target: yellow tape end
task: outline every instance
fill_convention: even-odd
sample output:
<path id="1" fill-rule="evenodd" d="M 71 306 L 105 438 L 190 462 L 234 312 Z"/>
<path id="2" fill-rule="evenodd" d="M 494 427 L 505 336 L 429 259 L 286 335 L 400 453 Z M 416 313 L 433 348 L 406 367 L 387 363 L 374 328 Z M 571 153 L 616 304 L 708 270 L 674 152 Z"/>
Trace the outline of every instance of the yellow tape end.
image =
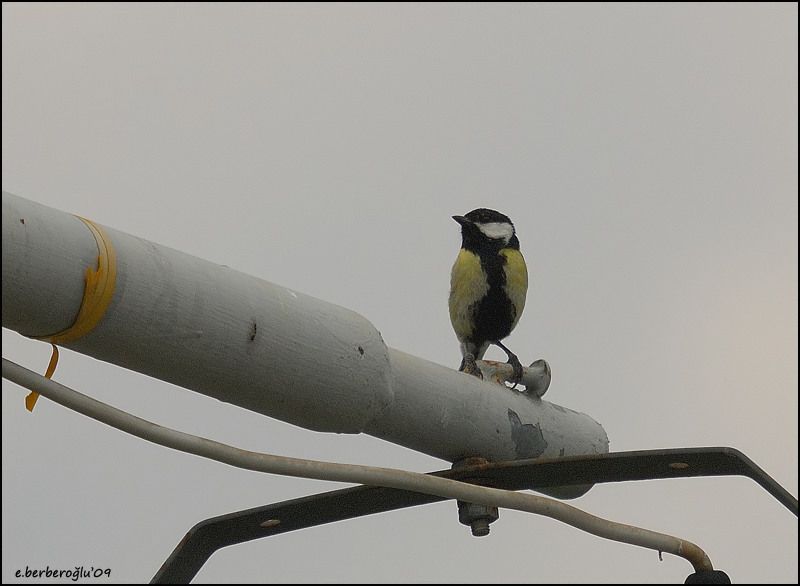
<path id="1" fill-rule="evenodd" d="M 32 392 L 27 395 L 25 399 L 25 403 L 26 409 L 30 412 L 32 412 L 37 401 L 40 395 L 36 392 Z"/>
<path id="2" fill-rule="evenodd" d="M 59 356 L 58 348 L 55 344 L 51 344 L 52 348 L 52 353 L 45 375 L 46 378 L 50 379 L 55 371 L 58 362 Z M 26 409 L 30 412 L 32 412 L 39 397 L 39 393 L 32 391 L 26 396 L 25 403 Z"/>

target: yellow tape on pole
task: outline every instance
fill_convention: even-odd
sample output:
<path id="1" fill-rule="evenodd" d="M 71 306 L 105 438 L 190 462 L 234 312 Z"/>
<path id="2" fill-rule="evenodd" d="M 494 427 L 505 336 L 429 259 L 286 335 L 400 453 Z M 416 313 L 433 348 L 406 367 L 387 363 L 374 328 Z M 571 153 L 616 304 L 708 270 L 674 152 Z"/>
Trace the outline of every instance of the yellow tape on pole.
<path id="1" fill-rule="evenodd" d="M 59 356 L 56 344 L 62 344 L 76 340 L 91 332 L 101 321 L 109 306 L 115 289 L 117 270 L 116 253 L 110 239 L 102 228 L 86 218 L 78 217 L 90 229 L 96 241 L 98 249 L 97 268 L 87 267 L 85 274 L 85 284 L 82 302 L 75 320 L 71 326 L 54 334 L 36 337 L 36 339 L 50 342 L 54 348 L 45 376 L 50 379 L 55 370 Z M 26 398 L 26 408 L 31 412 L 39 395 L 32 391 Z"/>

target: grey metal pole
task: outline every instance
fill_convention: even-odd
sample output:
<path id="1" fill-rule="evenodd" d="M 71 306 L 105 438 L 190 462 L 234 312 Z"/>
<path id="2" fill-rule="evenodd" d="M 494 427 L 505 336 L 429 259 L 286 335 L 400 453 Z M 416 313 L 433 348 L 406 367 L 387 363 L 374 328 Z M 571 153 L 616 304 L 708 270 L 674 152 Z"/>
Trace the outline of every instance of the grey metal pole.
<path id="1" fill-rule="evenodd" d="M 546 402 L 533 393 L 523 393 L 484 381 L 387 347 L 378 331 L 368 320 L 352 311 L 114 229 L 101 228 L 112 245 L 117 274 L 110 303 L 93 329 L 79 338 L 59 345 L 318 432 L 369 434 L 452 462 L 475 456 L 493 460 L 595 454 L 608 452 L 608 439 L 602 427 L 587 415 Z M 71 327 L 82 304 L 86 269 L 97 266 L 98 241 L 87 223 L 71 215 L 4 192 L 2 219 L 2 325 L 29 337 L 44 337 Z M 582 495 L 585 489 L 553 493 L 563 497 Z"/>

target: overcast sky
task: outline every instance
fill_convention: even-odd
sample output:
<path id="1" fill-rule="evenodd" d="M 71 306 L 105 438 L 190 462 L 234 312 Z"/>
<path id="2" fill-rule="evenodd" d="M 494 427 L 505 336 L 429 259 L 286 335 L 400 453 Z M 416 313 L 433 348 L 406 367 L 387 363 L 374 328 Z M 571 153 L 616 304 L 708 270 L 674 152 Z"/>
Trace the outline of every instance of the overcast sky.
<path id="1" fill-rule="evenodd" d="M 508 343 L 524 362 L 546 357 L 555 372 L 547 400 L 590 414 L 606 428 L 613 451 L 690 446 L 736 446 L 797 496 L 797 4 L 616 5 L 449 5 L 2 4 L 2 141 L 4 190 L 353 309 L 373 321 L 389 346 L 456 368 L 461 360 L 446 308 L 450 268 L 461 240 L 452 216 L 485 205 L 512 217 L 533 277 L 524 317 Z M 24 390 L 3 380 L 2 581 L 15 582 L 18 568 L 110 567 L 112 582 L 148 581 L 190 526 L 203 518 L 345 486 L 248 472 L 146 443 L 41 399 L 33 416 L 23 409 Z M 550 519 L 504 510 L 487 539 L 472 538 L 449 502 L 315 528 L 233 547 L 214 555 L 195 582 L 682 582 L 692 569 L 681 559 L 596 538 Z M 717 478 L 600 485 L 572 504 L 598 515 L 691 539 L 737 582 L 798 582 L 797 519 L 749 479 Z M 450 463 L 369 437 L 312 432 L 65 350 L 55 380 L 155 422 L 255 451 L 431 472 Z M 3 329 L 3 356 L 43 373 L 50 347 Z"/>

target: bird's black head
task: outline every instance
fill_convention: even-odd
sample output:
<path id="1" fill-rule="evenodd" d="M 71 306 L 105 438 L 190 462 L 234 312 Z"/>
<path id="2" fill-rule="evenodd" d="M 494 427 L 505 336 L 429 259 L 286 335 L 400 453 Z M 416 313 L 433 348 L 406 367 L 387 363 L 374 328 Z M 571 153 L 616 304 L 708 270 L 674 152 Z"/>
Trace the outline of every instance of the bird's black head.
<path id="1" fill-rule="evenodd" d="M 506 247 L 519 248 L 519 242 L 516 236 L 514 226 L 509 217 L 492 209 L 480 208 L 472 211 L 463 216 L 452 216 L 461 225 L 462 239 L 462 247 L 471 250 L 490 248 L 502 248 Z"/>

